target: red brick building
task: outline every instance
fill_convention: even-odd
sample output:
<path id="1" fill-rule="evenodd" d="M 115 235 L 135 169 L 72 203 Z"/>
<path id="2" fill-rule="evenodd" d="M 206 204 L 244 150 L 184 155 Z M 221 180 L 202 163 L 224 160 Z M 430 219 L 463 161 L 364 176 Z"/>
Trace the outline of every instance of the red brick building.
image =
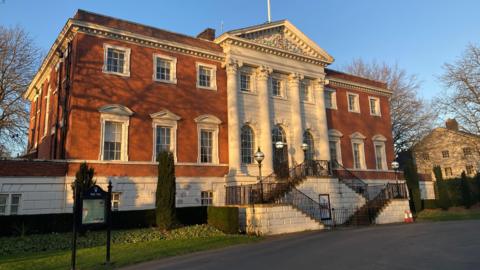
<path id="1" fill-rule="evenodd" d="M 327 69 L 333 58 L 288 21 L 282 20 L 226 32 L 216 38 L 213 29 L 207 29 L 196 37 L 192 37 L 80 10 L 67 23 L 53 45 L 25 95 L 31 103 L 30 128 L 27 154 L 29 158 L 62 162 L 66 167 L 65 180 L 47 180 L 64 186 L 64 200 L 47 209 L 60 208 L 59 212 L 68 212 L 71 191 L 67 187 L 80 163 L 85 161 L 95 168 L 97 182 L 103 185 L 112 180 L 121 210 L 153 208 L 157 169 L 155 159 L 159 151 L 168 150 L 175 155 L 177 181 L 177 206 L 193 206 L 212 203 L 218 205 L 225 204 L 225 186 L 257 182 L 258 169 L 253 156 L 258 147 L 266 154 L 263 163 L 264 176 L 276 172 L 276 161 L 280 160 L 292 167 L 306 160 L 337 160 L 341 166 L 333 166 L 339 172 L 349 169 L 366 181 L 390 182 L 394 178 L 389 165 L 394 158 L 389 106 L 390 92 L 383 83 Z M 2 185 L 12 184 L 10 179 Z M 338 182 L 333 175 L 331 181 Z"/>

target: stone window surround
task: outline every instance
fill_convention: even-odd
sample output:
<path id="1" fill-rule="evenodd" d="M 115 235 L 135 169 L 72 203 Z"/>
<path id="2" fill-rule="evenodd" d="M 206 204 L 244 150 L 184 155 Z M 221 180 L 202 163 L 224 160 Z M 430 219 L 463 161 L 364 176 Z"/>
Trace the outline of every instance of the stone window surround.
<path id="1" fill-rule="evenodd" d="M 48 85 L 47 94 L 44 98 L 46 99 L 45 116 L 44 123 L 44 127 L 43 134 L 41 139 L 45 138 L 47 135 L 48 131 L 50 108 L 49 110 L 50 105 L 51 93 L 51 84 L 49 83 Z"/>
<path id="2" fill-rule="evenodd" d="M 331 129 L 328 131 L 329 137 L 329 142 L 334 142 L 336 143 L 336 147 L 337 161 L 339 164 L 343 166 L 342 158 L 341 143 L 341 139 L 343 136 L 343 134 L 339 131 L 335 129 Z"/>
<path id="3" fill-rule="evenodd" d="M 366 138 L 365 136 L 358 132 L 354 133 L 350 135 L 351 140 L 352 154 L 352 168 L 355 170 L 359 170 L 357 169 L 363 170 L 367 169 L 365 155 L 365 150 L 364 141 Z M 354 153 L 354 143 L 360 144 L 359 145 L 359 156 L 360 166 L 359 168 L 355 168 Z"/>
<path id="4" fill-rule="evenodd" d="M 255 75 L 254 68 L 245 67 L 241 67 L 241 68 L 238 73 L 238 89 L 240 93 L 247 94 L 256 94 L 256 77 Z M 241 89 L 241 75 L 243 74 L 247 74 L 250 78 L 250 89 L 247 91 Z"/>
<path id="5" fill-rule="evenodd" d="M 324 92 L 325 90 L 325 94 L 331 94 L 330 100 L 331 98 L 331 105 L 333 106 L 327 106 L 327 104 L 325 101 L 325 108 L 330 109 L 338 110 L 337 109 L 337 100 L 336 90 L 331 88 L 325 87 Z"/>
<path id="6" fill-rule="evenodd" d="M 163 54 L 158 53 L 154 53 L 153 56 L 153 74 L 152 76 L 154 81 L 166 83 L 177 84 L 176 68 L 177 62 L 177 58 Z M 157 63 L 158 59 L 160 59 L 168 61 L 171 63 L 170 70 L 170 80 L 164 80 L 157 78 Z"/>
<path id="7" fill-rule="evenodd" d="M 287 87 L 286 78 L 279 74 L 276 74 L 272 73 L 269 78 L 268 82 L 268 86 L 270 95 L 271 98 L 276 99 L 286 100 L 288 99 L 287 92 Z M 279 81 L 280 83 L 280 96 L 277 96 L 273 95 L 273 81 L 274 79 Z"/>
<path id="8" fill-rule="evenodd" d="M 101 127 L 100 136 L 100 143 L 99 160 L 104 160 L 104 136 L 105 122 L 109 121 L 120 122 L 122 123 L 122 133 L 121 152 L 121 156 L 120 160 L 108 160 L 108 162 L 117 162 L 128 161 L 128 136 L 129 124 L 130 116 L 134 114 L 130 109 L 122 105 L 116 104 L 112 104 L 110 105 L 106 105 L 100 108 L 99 111 L 101 113 L 100 120 Z"/>
<path id="9" fill-rule="evenodd" d="M 130 77 L 130 57 L 131 49 L 126 47 L 119 46 L 113 45 L 106 43 L 103 44 L 104 52 L 104 63 L 102 69 L 103 73 L 117 75 L 126 77 Z M 125 55 L 123 70 L 124 71 L 123 73 L 117 72 L 108 71 L 107 69 L 108 49 L 113 49 L 117 50 L 124 51 Z"/>
<path id="10" fill-rule="evenodd" d="M 153 162 L 156 162 L 156 158 L 158 153 L 156 151 L 157 127 L 159 126 L 170 127 L 170 150 L 173 154 L 174 158 L 174 162 L 177 162 L 177 135 L 178 121 L 182 119 L 177 115 L 167 110 L 163 110 L 156 113 L 151 114 L 150 116 L 152 119 L 153 138 L 152 159 Z"/>
<path id="11" fill-rule="evenodd" d="M 313 86 L 311 82 L 311 80 L 307 79 L 302 79 L 304 80 L 300 80 L 300 84 L 299 86 L 300 90 L 302 90 L 303 84 L 307 89 L 308 96 L 306 97 L 305 97 L 303 92 L 302 91 L 300 96 L 301 98 L 301 102 L 308 104 L 315 104 L 315 100 L 313 92 Z"/>
<path id="12" fill-rule="evenodd" d="M 368 101 L 369 99 L 369 107 L 370 115 L 375 116 L 381 116 L 380 99 L 377 97 L 369 96 Z M 371 102 L 373 99 L 376 105 L 376 110 L 377 110 L 374 114 L 372 111 Z"/>
<path id="13" fill-rule="evenodd" d="M 347 101 L 347 108 L 349 112 L 357 113 L 361 113 L 360 106 L 359 98 L 359 94 L 350 92 L 348 92 L 346 93 Z M 349 97 L 351 96 L 355 96 L 355 100 L 356 108 L 350 108 Z"/>
<path id="14" fill-rule="evenodd" d="M 205 164 L 219 164 L 219 143 L 218 139 L 219 135 L 219 125 L 222 123 L 220 119 L 212 115 L 202 115 L 194 119 L 197 124 L 197 163 L 202 165 Z M 212 163 L 201 163 L 201 131 L 204 130 L 213 131 L 213 138 Z"/>
<path id="15" fill-rule="evenodd" d="M 216 65 L 204 63 L 202 62 L 196 62 L 196 87 L 199 89 L 203 89 L 208 90 L 217 91 L 217 79 L 216 72 L 217 74 L 217 69 Z M 212 70 L 210 81 L 210 87 L 202 86 L 200 84 L 200 67 L 204 67 Z"/>

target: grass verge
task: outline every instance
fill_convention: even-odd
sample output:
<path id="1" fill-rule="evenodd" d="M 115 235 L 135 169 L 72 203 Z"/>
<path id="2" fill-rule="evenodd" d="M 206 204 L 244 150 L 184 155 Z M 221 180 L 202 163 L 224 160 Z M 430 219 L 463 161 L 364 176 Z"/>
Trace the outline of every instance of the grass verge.
<path id="1" fill-rule="evenodd" d="M 156 259 L 185 254 L 198 251 L 220 248 L 232 245 L 256 242 L 261 238 L 239 235 L 226 235 L 203 238 L 164 240 L 136 243 L 132 243 L 112 245 L 111 256 L 112 265 L 108 266 L 103 265 L 105 258 L 105 247 L 84 248 L 77 251 L 77 269 L 83 270 L 90 269 L 110 269 Z M 8 270 L 33 269 L 40 270 L 69 269 L 70 265 L 71 251 L 57 251 L 55 252 L 43 252 L 5 257 L 0 257 L 0 270 Z"/>
<path id="2" fill-rule="evenodd" d="M 469 209 L 465 209 L 461 207 L 453 207 L 448 210 L 434 209 L 426 209 L 421 212 L 417 215 L 417 220 L 422 221 L 440 221 L 457 220 L 480 219 L 480 207 L 477 207 Z"/>

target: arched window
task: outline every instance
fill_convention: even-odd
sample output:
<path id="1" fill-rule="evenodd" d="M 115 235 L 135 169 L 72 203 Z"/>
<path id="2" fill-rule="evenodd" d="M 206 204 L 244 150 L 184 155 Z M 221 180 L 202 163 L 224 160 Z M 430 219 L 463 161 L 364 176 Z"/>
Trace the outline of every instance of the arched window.
<path id="1" fill-rule="evenodd" d="M 243 164 L 249 164 L 253 163 L 254 159 L 253 160 L 254 150 L 254 137 L 253 130 L 248 126 L 246 125 L 242 127 L 241 132 L 241 159 Z"/>
<path id="2" fill-rule="evenodd" d="M 305 131 L 303 136 L 303 140 L 308 146 L 308 150 L 307 148 L 305 159 L 310 161 L 313 160 L 314 160 L 314 151 L 315 153 L 314 146 L 314 140 L 312 135 L 309 131 Z"/>
<path id="3" fill-rule="evenodd" d="M 286 143 L 286 136 L 284 131 L 282 127 L 278 125 L 275 125 L 272 131 L 272 140 L 273 144 L 280 141 L 281 142 Z"/>

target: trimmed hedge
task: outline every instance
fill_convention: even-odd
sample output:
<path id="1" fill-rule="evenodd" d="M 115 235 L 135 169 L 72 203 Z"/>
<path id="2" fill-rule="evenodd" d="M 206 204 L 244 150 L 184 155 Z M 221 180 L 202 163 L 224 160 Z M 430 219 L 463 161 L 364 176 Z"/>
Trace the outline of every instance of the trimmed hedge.
<path id="1" fill-rule="evenodd" d="M 72 214 L 43 214 L 39 215 L 0 216 L 0 236 L 23 235 L 36 234 L 70 232 L 72 229 Z M 112 229 L 118 229 L 146 228 L 155 226 L 155 210 L 116 211 L 112 211 Z M 207 223 L 207 206 L 199 207 L 185 207 L 176 209 L 177 221 L 183 225 L 195 225 Z"/>
<path id="2" fill-rule="evenodd" d="M 208 220 L 208 224 L 224 232 L 224 233 L 233 234 L 239 233 L 239 211 L 237 207 L 217 207 L 209 206 L 207 210 Z"/>
<path id="3" fill-rule="evenodd" d="M 431 200 L 422 200 L 422 209 L 434 209 L 439 208 L 437 204 L 437 200 L 433 199 L 429 199 Z"/>

